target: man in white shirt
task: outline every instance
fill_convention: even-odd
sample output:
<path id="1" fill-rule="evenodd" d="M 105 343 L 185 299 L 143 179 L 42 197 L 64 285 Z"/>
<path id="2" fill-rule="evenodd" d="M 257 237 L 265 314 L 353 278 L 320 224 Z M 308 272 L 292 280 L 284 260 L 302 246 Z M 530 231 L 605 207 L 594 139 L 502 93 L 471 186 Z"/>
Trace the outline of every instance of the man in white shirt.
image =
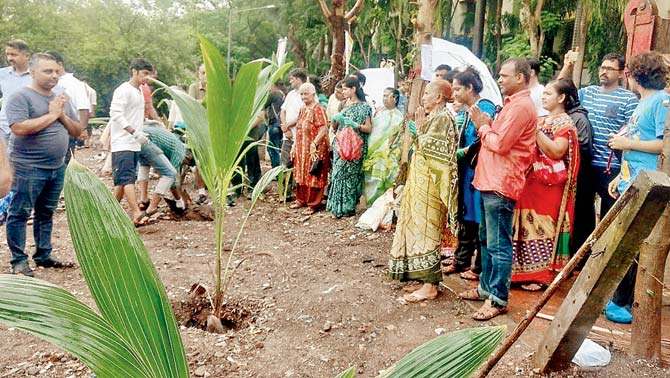
<path id="1" fill-rule="evenodd" d="M 291 159 L 290 153 L 296 136 L 296 132 L 295 128 L 299 113 L 303 104 L 298 90 L 303 83 L 307 82 L 307 73 L 302 69 L 299 68 L 291 70 L 289 74 L 289 80 L 292 90 L 287 94 L 281 107 L 280 119 L 281 121 L 281 129 L 284 134 L 282 144 L 280 160 L 283 166 L 288 166 Z"/>
<path id="2" fill-rule="evenodd" d="M 89 99 L 90 106 L 89 115 L 89 120 L 95 117 L 97 105 L 97 92 L 89 84 L 89 80 L 85 77 L 81 77 L 80 79 L 83 83 L 85 87 L 87 95 Z M 83 125 L 86 129 L 86 134 L 82 134 L 82 138 L 84 138 L 86 143 L 89 141 L 92 134 L 92 127 L 89 123 L 85 125 Z"/>
<path id="3" fill-rule="evenodd" d="M 29 47 L 25 41 L 16 39 L 6 43 L 5 51 L 6 59 L 11 66 L 0 68 L 0 90 L 3 103 L 7 101 L 12 94 L 23 87 L 30 85 L 32 81 L 29 69 L 30 51 Z M 0 138 L 7 144 L 10 134 L 10 129 L 7 118 L 5 106 L 0 109 Z"/>
<path id="4" fill-rule="evenodd" d="M 57 85 L 53 90 L 54 93 L 59 94 L 63 93 L 70 99 L 69 104 L 73 107 L 74 113 L 78 115 L 80 124 L 85 128 L 88 123 L 90 108 L 90 101 L 84 83 L 79 80 L 71 73 L 66 73 L 64 65 L 64 59 L 62 55 L 55 51 L 48 51 L 47 54 L 53 56 L 60 67 L 60 77 Z M 71 157 L 73 156 L 77 138 L 71 136 L 69 146 L 65 160 L 65 163 L 68 164 Z"/>
<path id="5" fill-rule="evenodd" d="M 135 185 L 141 145 L 148 143 L 148 138 L 142 131 L 145 102 L 139 86 L 145 84 L 154 67 L 148 62 L 142 59 L 135 59 L 130 62 L 130 79 L 115 89 L 110 106 L 110 134 L 114 191 L 114 195 L 119 201 L 125 197 L 131 210 L 134 224 L 138 227 L 148 224 L 150 220 L 139 207 L 136 196 Z"/>
<path id="6" fill-rule="evenodd" d="M 543 108 L 542 103 L 542 96 L 544 91 L 544 87 L 539 81 L 540 68 L 540 64 L 538 60 L 531 58 L 527 59 L 527 60 L 531 68 L 531 72 L 529 84 L 530 96 L 534 103 L 538 117 L 543 117 L 548 115 L 548 111 Z"/>

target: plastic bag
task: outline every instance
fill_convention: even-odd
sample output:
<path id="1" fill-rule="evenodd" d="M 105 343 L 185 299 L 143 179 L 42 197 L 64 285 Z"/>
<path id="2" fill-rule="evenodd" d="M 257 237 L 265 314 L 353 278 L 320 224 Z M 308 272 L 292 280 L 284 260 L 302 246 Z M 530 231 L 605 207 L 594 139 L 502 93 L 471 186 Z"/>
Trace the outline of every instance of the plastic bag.
<path id="1" fill-rule="evenodd" d="M 392 190 L 388 190 L 374 202 L 371 207 L 366 210 L 361 216 L 355 227 L 367 230 L 376 231 L 389 211 L 392 213 L 393 199 L 393 195 Z"/>
<path id="2" fill-rule="evenodd" d="M 589 339 L 585 339 L 577 352 L 571 361 L 581 367 L 602 367 L 608 365 L 611 359 L 611 355 L 609 351 L 603 347 Z"/>
<path id="3" fill-rule="evenodd" d="M 347 127 L 336 134 L 339 155 L 343 160 L 350 161 L 359 160 L 362 156 L 362 149 L 363 141 L 356 131 L 352 127 Z"/>
<path id="4" fill-rule="evenodd" d="M 387 210 L 380 224 L 379 228 L 386 231 L 391 230 L 393 226 L 394 206 L 395 202 L 393 198 L 393 188 L 389 188 L 384 195 L 390 195 L 390 201 L 386 203 Z"/>

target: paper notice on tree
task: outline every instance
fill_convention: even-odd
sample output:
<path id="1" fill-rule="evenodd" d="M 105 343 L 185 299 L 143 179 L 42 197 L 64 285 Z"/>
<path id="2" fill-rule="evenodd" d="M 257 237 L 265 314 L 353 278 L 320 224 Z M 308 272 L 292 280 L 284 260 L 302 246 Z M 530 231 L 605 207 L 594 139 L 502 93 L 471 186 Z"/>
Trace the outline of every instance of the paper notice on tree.
<path id="1" fill-rule="evenodd" d="M 433 61 L 432 57 L 433 49 L 432 45 L 425 44 L 421 46 L 421 60 L 422 64 L 421 71 L 421 78 L 424 80 L 431 81 L 433 78 Z"/>

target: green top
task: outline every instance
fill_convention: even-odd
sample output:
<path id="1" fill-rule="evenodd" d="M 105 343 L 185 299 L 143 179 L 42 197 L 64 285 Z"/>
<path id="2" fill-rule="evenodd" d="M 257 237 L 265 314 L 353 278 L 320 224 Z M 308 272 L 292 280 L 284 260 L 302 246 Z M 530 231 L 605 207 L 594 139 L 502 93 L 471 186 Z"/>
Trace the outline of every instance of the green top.
<path id="1" fill-rule="evenodd" d="M 186 145 L 180 141 L 179 137 L 160 126 L 145 125 L 142 130 L 147 136 L 149 140 L 162 150 L 165 155 L 176 169 L 179 170 L 183 162 L 186 152 Z"/>

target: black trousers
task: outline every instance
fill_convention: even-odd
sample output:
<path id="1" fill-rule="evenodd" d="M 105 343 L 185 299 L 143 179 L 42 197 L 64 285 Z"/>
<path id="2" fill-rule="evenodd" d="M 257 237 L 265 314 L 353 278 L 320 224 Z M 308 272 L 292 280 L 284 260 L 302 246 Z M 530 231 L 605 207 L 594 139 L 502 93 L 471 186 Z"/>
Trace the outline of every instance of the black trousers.
<path id="1" fill-rule="evenodd" d="M 454 264 L 459 270 L 468 268 L 472 266 L 472 273 L 481 274 L 481 252 L 479 237 L 479 224 L 471 221 L 462 221 L 460 225 L 461 226 L 458 233 L 458 245 L 454 254 Z M 472 265 L 472 258 L 475 253 L 477 251 L 474 265 Z"/>
<path id="2" fill-rule="evenodd" d="M 632 306 L 634 299 L 634 292 L 636 281 L 636 276 L 638 265 L 635 261 L 629 269 L 621 282 L 614 293 L 612 300 L 616 305 L 621 307 L 628 306 Z"/>

